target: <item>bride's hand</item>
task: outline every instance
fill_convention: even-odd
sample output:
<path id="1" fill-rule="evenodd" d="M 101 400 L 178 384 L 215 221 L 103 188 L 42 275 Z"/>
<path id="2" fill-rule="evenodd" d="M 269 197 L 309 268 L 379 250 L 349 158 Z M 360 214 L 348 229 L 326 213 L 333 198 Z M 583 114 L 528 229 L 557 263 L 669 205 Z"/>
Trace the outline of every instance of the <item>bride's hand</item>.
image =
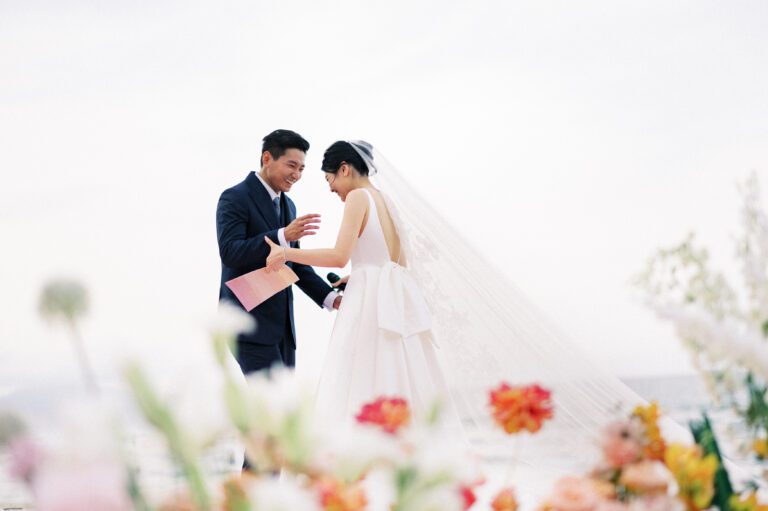
<path id="1" fill-rule="evenodd" d="M 285 249 L 279 245 L 275 244 L 269 237 L 265 236 L 265 240 L 270 248 L 270 252 L 266 260 L 266 264 L 267 272 L 276 271 L 280 269 L 286 262 L 285 255 Z"/>
<path id="2" fill-rule="evenodd" d="M 337 288 L 343 284 L 347 283 L 349 279 L 349 275 L 346 275 L 340 279 L 330 285 L 334 288 Z"/>

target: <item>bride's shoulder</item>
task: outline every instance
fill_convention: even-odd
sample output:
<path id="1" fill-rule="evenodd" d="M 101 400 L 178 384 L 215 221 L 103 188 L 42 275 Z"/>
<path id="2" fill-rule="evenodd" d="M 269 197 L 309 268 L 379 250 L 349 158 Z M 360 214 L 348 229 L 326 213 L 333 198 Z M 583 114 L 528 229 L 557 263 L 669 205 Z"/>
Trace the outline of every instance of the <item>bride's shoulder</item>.
<path id="1" fill-rule="evenodd" d="M 364 188 L 358 188 L 350 191 L 347 195 L 345 201 L 348 204 L 360 204 L 362 203 L 367 204 L 368 200 L 368 196 Z"/>

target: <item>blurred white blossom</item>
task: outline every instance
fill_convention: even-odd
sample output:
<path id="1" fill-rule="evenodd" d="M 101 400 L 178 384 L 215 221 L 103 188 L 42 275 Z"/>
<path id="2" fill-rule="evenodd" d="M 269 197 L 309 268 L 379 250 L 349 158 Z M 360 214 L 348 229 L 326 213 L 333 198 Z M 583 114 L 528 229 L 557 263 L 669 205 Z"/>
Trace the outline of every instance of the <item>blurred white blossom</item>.
<path id="1" fill-rule="evenodd" d="M 273 478 L 266 478 L 253 482 L 248 488 L 248 496 L 254 510 L 263 511 L 309 511 L 320 510 L 319 504 L 315 495 L 290 478 L 280 480 Z"/>

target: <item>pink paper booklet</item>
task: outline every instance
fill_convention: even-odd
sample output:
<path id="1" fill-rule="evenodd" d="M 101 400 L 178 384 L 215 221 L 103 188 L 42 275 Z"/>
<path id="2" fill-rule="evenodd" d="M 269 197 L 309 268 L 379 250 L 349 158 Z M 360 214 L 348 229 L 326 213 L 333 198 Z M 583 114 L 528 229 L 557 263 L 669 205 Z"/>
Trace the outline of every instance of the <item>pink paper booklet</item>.
<path id="1" fill-rule="evenodd" d="M 236 278 L 225 282 L 248 312 L 278 292 L 286 288 L 299 280 L 298 276 L 287 266 L 282 266 L 280 270 L 274 271 L 267 273 L 265 268 L 255 270 Z"/>

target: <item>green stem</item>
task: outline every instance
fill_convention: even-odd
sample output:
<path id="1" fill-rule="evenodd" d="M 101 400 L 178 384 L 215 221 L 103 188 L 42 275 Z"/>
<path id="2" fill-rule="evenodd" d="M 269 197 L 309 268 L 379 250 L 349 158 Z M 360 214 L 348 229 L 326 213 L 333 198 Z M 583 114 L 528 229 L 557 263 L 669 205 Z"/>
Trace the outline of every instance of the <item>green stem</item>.
<path id="1" fill-rule="evenodd" d="M 85 383 L 87 390 L 96 395 L 99 395 L 99 389 L 96 381 L 95 374 L 90 363 L 84 344 L 75 320 L 71 318 L 67 321 L 72 334 L 71 339 L 74 349 Z"/>

